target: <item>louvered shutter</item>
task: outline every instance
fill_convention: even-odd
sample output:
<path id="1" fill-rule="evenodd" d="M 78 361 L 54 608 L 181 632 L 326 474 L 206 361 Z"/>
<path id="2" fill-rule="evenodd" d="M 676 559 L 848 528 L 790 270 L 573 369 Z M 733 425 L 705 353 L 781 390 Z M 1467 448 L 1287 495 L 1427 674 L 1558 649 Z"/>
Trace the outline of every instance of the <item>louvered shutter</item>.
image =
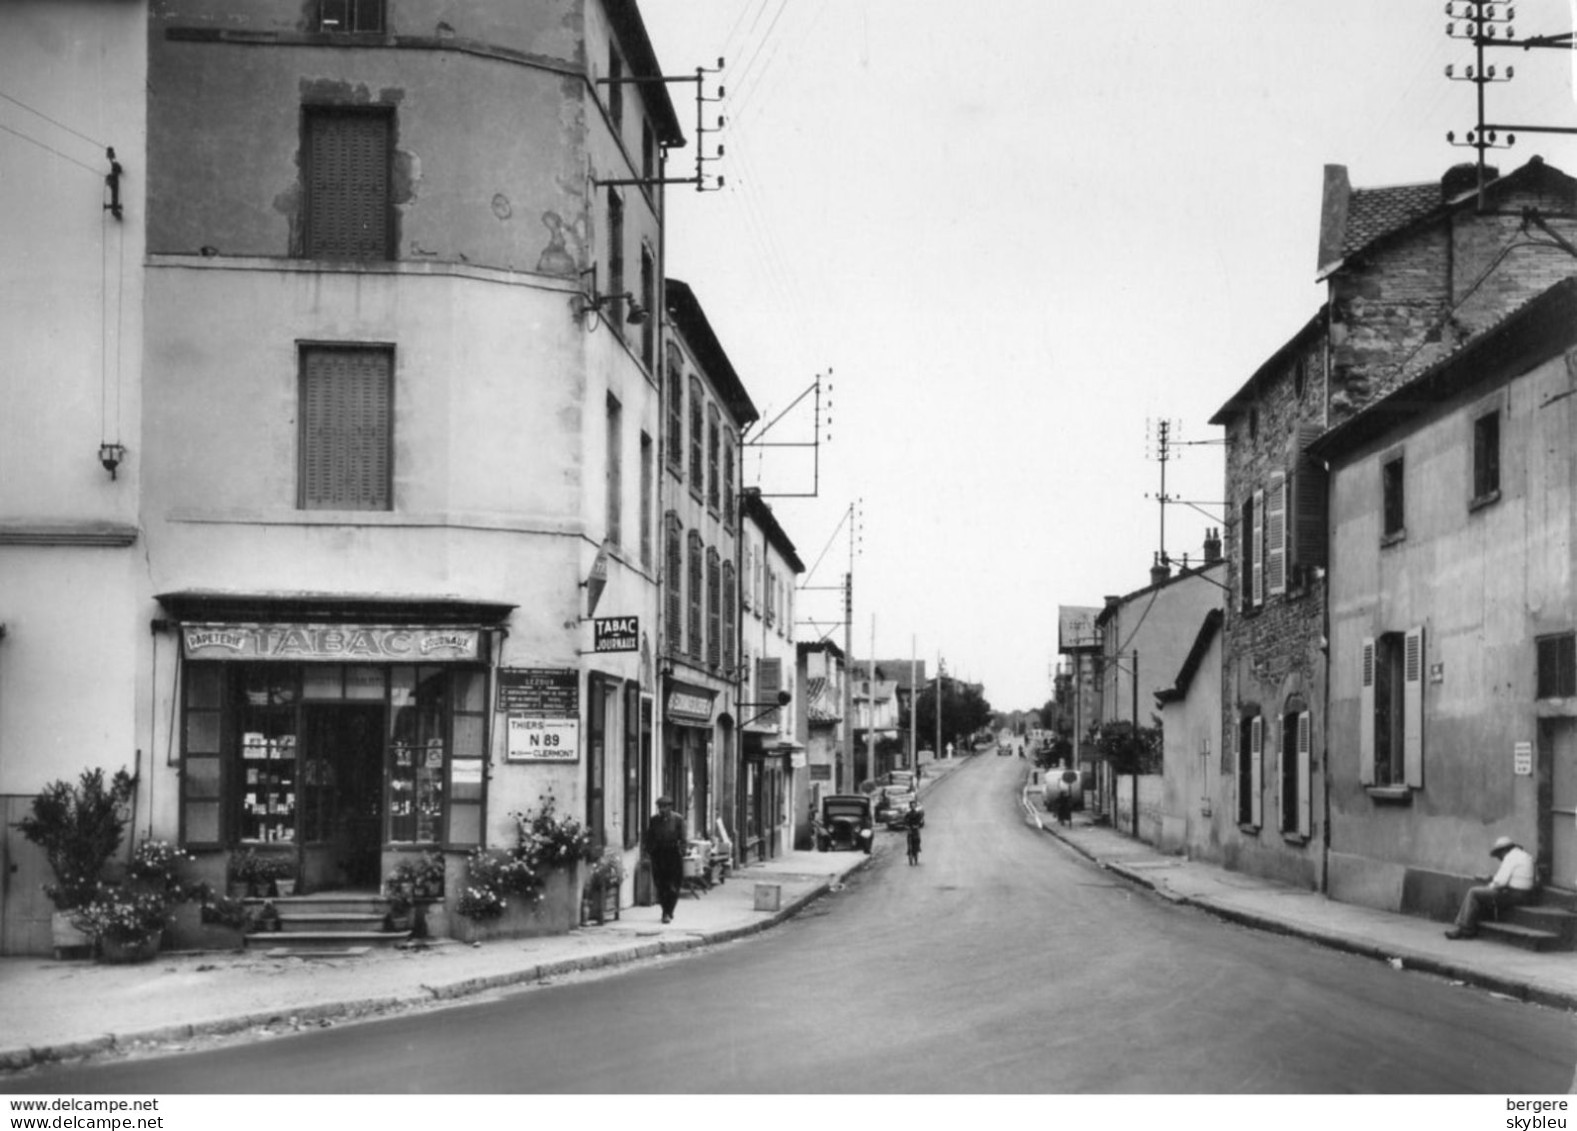
<path id="1" fill-rule="evenodd" d="M 722 634 L 721 611 L 721 577 L 719 557 L 715 549 L 708 547 L 706 564 L 707 608 L 707 662 L 715 669 L 721 662 L 721 642 Z"/>
<path id="2" fill-rule="evenodd" d="M 1403 674 L 1404 678 L 1403 711 L 1403 745 L 1405 782 L 1409 787 L 1421 788 L 1423 784 L 1422 712 L 1423 708 L 1423 628 L 1408 629 L 1404 638 Z"/>
<path id="3" fill-rule="evenodd" d="M 1302 425 L 1298 433 L 1299 449 L 1289 502 L 1291 512 L 1289 545 L 1291 561 L 1304 570 L 1326 566 L 1328 477 L 1320 463 L 1306 453 L 1306 448 L 1321 434 L 1318 426 Z"/>
<path id="4" fill-rule="evenodd" d="M 1264 516 L 1265 502 L 1263 490 L 1256 490 L 1253 494 L 1253 527 L 1250 533 L 1251 540 L 1250 547 L 1252 567 L 1252 603 L 1255 607 L 1264 603 Z"/>
<path id="5" fill-rule="evenodd" d="M 388 510 L 390 506 L 392 397 L 392 355 L 384 349 L 311 349 L 303 350 L 299 505 L 304 509 Z"/>
<path id="6" fill-rule="evenodd" d="M 1266 507 L 1265 522 L 1265 588 L 1271 595 L 1286 592 L 1286 481 L 1284 476 L 1278 473 L 1272 477 L 1271 484 L 1265 496 Z"/>
<path id="7" fill-rule="evenodd" d="M 758 662 L 758 711 L 762 712 L 759 721 L 774 730 L 778 730 L 780 711 L 774 706 L 768 707 L 769 704 L 775 704 L 782 684 L 782 664 L 779 658 L 760 658 Z"/>
<path id="8" fill-rule="evenodd" d="M 1376 643 L 1373 638 L 1365 638 L 1362 644 L 1360 678 L 1359 730 L 1360 784 L 1373 785 L 1375 781 L 1375 713 Z"/>
<path id="9" fill-rule="evenodd" d="M 388 114 L 358 111 L 312 110 L 307 114 L 308 154 L 305 253 L 310 258 L 369 260 L 390 258 L 390 141 L 392 120 Z"/>
<path id="10" fill-rule="evenodd" d="M 687 654 L 695 661 L 701 661 L 703 653 L 703 589 L 704 581 L 701 538 L 698 532 L 692 530 L 689 535 L 688 556 L 689 613 L 688 628 L 689 637 Z"/>
<path id="11" fill-rule="evenodd" d="M 681 535 L 681 525 L 677 517 L 671 512 L 665 517 L 665 555 L 666 559 L 665 580 L 665 651 L 672 656 L 682 653 L 683 627 L 682 621 L 683 609 L 682 597 L 683 571 Z"/>
<path id="12" fill-rule="evenodd" d="M 1251 719 L 1250 731 L 1251 783 L 1251 824 L 1256 828 L 1262 827 L 1263 777 L 1263 716 L 1256 716 Z"/>
<path id="13" fill-rule="evenodd" d="M 722 566 L 722 612 L 723 622 L 722 645 L 722 663 L 726 673 L 733 671 L 735 663 L 738 608 L 738 590 L 735 569 L 732 562 L 724 562 Z"/>
<path id="14" fill-rule="evenodd" d="M 1311 712 L 1303 711 L 1298 715 L 1296 727 L 1296 778 L 1298 794 L 1297 817 L 1297 833 L 1305 838 L 1312 835 L 1312 735 Z"/>

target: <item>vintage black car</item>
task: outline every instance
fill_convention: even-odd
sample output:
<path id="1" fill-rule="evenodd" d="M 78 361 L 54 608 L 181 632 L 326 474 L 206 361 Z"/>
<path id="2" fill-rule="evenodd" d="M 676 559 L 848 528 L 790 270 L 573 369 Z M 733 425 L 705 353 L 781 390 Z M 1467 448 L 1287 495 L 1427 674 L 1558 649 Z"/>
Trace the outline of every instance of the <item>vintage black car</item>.
<path id="1" fill-rule="evenodd" d="M 832 795 L 824 797 L 815 833 L 817 851 L 854 850 L 863 851 L 868 854 L 872 851 L 873 835 L 872 800 L 864 794 Z"/>

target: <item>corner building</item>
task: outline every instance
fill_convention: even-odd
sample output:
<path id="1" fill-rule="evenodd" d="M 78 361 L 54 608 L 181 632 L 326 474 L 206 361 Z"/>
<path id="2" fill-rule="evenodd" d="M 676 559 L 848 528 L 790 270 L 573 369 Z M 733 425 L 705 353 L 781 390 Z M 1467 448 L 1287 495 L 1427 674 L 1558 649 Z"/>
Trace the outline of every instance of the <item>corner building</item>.
<path id="1" fill-rule="evenodd" d="M 658 70 L 635 4 L 616 0 L 310 2 L 171 0 L 155 4 L 148 25 L 149 75 L 145 412 L 141 444 L 151 681 L 152 833 L 178 837 L 217 878 L 231 849 L 263 843 L 296 855 L 304 890 L 375 890 L 392 862 L 411 849 L 445 851 L 453 891 L 470 847 L 513 842 L 513 816 L 547 797 L 633 861 L 641 791 L 651 783 L 658 561 L 654 557 L 663 151 L 684 141 Z"/>

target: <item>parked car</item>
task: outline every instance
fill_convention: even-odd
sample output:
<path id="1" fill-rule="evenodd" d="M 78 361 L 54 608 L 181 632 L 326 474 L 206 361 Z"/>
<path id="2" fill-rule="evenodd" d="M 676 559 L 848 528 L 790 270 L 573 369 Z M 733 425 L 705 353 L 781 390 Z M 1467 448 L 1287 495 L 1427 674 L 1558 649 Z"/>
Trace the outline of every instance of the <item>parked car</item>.
<path id="1" fill-rule="evenodd" d="M 857 850 L 871 853 L 873 838 L 873 806 L 871 798 L 860 794 L 830 795 L 822 798 L 821 811 L 815 829 L 817 851 Z"/>
<path id="2" fill-rule="evenodd" d="M 891 770 L 884 774 L 880 780 L 881 785 L 889 787 L 895 787 L 902 790 L 913 790 L 915 786 L 915 775 L 913 771 L 907 770 Z"/>

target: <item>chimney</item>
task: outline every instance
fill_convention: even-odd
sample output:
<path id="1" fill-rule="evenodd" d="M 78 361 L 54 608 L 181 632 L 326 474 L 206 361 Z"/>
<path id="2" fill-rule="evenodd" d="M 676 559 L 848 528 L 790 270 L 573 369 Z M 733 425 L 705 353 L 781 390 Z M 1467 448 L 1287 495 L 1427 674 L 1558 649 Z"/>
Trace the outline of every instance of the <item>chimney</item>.
<path id="1" fill-rule="evenodd" d="M 1208 566 L 1220 562 L 1222 553 L 1222 546 L 1219 528 L 1209 528 L 1206 533 L 1204 544 L 1204 564 Z"/>
<path id="2" fill-rule="evenodd" d="M 1329 164 L 1324 167 L 1324 172 L 1317 270 L 1321 272 L 1341 260 L 1347 235 L 1348 209 L 1352 191 L 1346 166 Z"/>
<path id="3" fill-rule="evenodd" d="M 1478 184 L 1478 166 L 1474 163 L 1461 163 L 1451 167 L 1443 176 L 1441 181 L 1442 201 L 1449 201 L 1463 194 L 1476 191 Z M 1499 175 L 1498 168 L 1486 166 L 1484 170 L 1485 183 L 1495 180 Z"/>
<path id="4" fill-rule="evenodd" d="M 1150 570 L 1150 586 L 1158 586 L 1163 584 L 1171 578 L 1170 564 L 1161 555 L 1157 554 Z"/>

